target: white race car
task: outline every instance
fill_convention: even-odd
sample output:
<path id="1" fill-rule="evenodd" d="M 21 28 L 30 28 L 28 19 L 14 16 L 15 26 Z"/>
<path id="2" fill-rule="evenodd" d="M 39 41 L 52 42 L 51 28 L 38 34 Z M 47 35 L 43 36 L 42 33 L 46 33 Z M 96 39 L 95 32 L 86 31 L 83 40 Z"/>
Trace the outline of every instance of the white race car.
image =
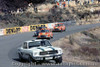
<path id="1" fill-rule="evenodd" d="M 61 48 L 55 47 L 52 46 L 48 40 L 28 40 L 30 41 L 25 41 L 19 49 L 18 47 L 18 54 L 20 59 L 26 59 L 30 62 L 35 61 L 40 61 L 51 60 L 55 60 L 56 63 L 62 63 L 62 56 L 63 52 Z"/>

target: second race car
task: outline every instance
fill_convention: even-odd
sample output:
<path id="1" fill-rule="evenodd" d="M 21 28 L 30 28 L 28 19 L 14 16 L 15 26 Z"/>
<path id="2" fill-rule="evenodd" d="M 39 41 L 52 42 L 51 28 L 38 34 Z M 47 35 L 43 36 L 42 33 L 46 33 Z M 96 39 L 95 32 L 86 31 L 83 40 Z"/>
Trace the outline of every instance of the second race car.
<path id="1" fill-rule="evenodd" d="M 35 37 L 39 35 L 39 32 L 41 32 L 41 30 L 50 30 L 46 27 L 38 27 L 34 33 L 33 37 Z"/>
<path id="2" fill-rule="evenodd" d="M 53 33 L 49 30 L 41 30 L 38 35 L 37 38 L 50 38 L 48 39 L 53 38 Z"/>
<path id="3" fill-rule="evenodd" d="M 54 32 L 59 31 L 65 31 L 66 29 L 65 25 L 62 23 L 59 23 L 55 24 L 53 31 L 56 31 Z"/>

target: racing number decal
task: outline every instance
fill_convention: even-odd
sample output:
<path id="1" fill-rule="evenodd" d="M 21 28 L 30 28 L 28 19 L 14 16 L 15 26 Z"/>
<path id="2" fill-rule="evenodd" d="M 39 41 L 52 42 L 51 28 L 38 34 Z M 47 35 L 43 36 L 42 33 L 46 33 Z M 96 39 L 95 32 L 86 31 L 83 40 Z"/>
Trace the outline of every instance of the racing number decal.
<path id="1" fill-rule="evenodd" d="M 36 26 L 30 26 L 30 31 L 34 31 L 36 28 Z"/>
<path id="2" fill-rule="evenodd" d="M 20 32 L 21 32 L 21 28 L 19 27 L 15 27 L 17 28 L 10 28 L 6 29 L 6 34 L 14 34 Z"/>
<path id="3" fill-rule="evenodd" d="M 38 27 L 46 27 L 44 23 L 43 25 L 31 25 L 30 27 L 30 31 L 36 31 L 34 30 L 38 29 Z"/>

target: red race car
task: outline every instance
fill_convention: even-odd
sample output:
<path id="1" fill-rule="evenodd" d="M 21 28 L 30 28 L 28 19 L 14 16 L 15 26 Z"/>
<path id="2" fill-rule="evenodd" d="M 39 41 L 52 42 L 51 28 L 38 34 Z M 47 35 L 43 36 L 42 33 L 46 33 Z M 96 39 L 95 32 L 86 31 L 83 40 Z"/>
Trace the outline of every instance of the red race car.
<path id="1" fill-rule="evenodd" d="M 36 37 L 39 38 L 50 38 L 48 39 L 53 38 L 53 33 L 49 30 L 42 30 L 38 33 L 40 34 Z"/>
<path id="2" fill-rule="evenodd" d="M 43 30 L 51 30 L 49 28 L 45 27 L 38 27 L 34 33 L 33 37 L 34 37 L 38 36 L 40 31 Z"/>
<path id="3" fill-rule="evenodd" d="M 65 31 L 66 29 L 65 25 L 62 23 L 58 23 L 56 24 L 55 25 L 53 31 Z"/>

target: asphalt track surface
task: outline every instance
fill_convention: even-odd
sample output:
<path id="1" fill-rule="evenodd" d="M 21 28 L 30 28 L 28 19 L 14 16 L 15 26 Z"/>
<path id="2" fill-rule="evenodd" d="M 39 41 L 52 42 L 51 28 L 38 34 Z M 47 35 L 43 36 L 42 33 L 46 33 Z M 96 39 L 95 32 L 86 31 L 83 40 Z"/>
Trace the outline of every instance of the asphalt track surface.
<path id="1" fill-rule="evenodd" d="M 28 65 L 20 66 L 18 66 L 18 64 L 17 65 L 13 63 L 22 63 L 28 64 L 27 63 L 19 60 L 18 57 L 17 53 L 16 52 L 18 47 L 20 47 L 21 43 L 23 43 L 25 41 L 34 39 L 36 38 L 31 36 L 33 36 L 33 32 L 25 32 L 27 33 L 22 33 L 6 36 L 1 36 L 0 39 L 0 67 L 29 67 Z M 68 35 L 79 32 L 93 28 L 100 26 L 100 23 L 98 23 L 96 24 L 83 25 L 77 26 L 79 25 L 75 25 L 70 27 L 66 27 L 66 31 L 64 32 L 55 32 L 54 34 L 54 38 L 50 40 L 52 42 L 64 37 L 67 35 Z M 51 65 L 53 66 L 48 66 L 49 67 L 84 67 L 86 66 L 72 65 Z M 47 66 L 45 65 L 41 66 L 42 65 L 36 65 L 38 66 L 31 65 L 31 67 L 47 67 Z"/>

